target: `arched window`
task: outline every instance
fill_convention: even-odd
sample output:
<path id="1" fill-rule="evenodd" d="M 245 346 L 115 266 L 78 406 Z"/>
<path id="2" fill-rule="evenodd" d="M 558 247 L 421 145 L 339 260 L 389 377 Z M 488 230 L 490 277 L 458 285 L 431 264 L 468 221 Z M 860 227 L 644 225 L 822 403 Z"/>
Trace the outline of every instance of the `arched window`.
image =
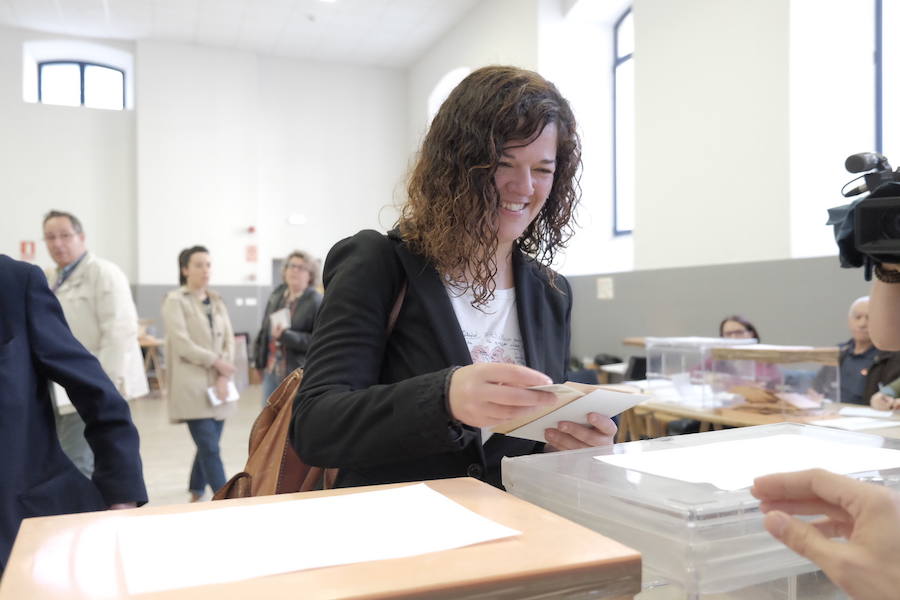
<path id="1" fill-rule="evenodd" d="M 71 61 L 45 61 L 38 64 L 38 103 L 119 110 L 125 109 L 125 75 L 123 70 L 114 67 L 92 63 Z"/>
<path id="2" fill-rule="evenodd" d="M 634 145 L 635 129 L 634 106 L 634 30 L 632 9 L 628 8 L 617 20 L 614 27 L 613 98 L 613 214 L 614 235 L 618 236 L 632 233 L 634 226 Z"/>
<path id="3" fill-rule="evenodd" d="M 75 40 L 36 40 L 23 43 L 23 100 L 27 102 L 120 110 L 133 108 L 134 59 L 130 52 L 110 46 Z"/>
<path id="4" fill-rule="evenodd" d="M 467 76 L 471 73 L 471 69 L 467 67 L 459 67 L 450 71 L 443 76 L 434 87 L 428 97 L 427 115 L 428 123 L 430 124 L 442 104 L 452 90 Z"/>

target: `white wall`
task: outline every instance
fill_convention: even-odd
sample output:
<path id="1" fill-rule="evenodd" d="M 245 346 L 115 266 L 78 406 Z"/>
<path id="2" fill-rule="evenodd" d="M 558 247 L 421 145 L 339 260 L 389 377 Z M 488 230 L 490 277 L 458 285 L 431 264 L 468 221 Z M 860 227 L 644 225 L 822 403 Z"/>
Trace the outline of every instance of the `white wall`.
<path id="1" fill-rule="evenodd" d="M 557 0 L 542 0 L 540 7 L 539 52 L 539 71 L 556 85 L 569 102 L 577 120 L 582 143 L 581 203 L 577 212 L 577 226 L 567 248 L 558 258 L 556 269 L 567 275 L 630 271 L 635 263 L 632 236 L 614 236 L 612 206 L 612 48 L 613 42 L 612 25 L 624 9 L 624 2 L 606 2 L 601 6 L 590 0 L 580 0 L 570 11 Z"/>
<path id="2" fill-rule="evenodd" d="M 429 94 L 445 74 L 459 67 L 468 67 L 474 70 L 483 66 L 495 64 L 507 64 L 529 69 L 536 69 L 538 65 L 538 0 L 482 0 L 409 68 L 408 77 L 409 100 L 408 104 L 409 138 L 411 147 L 417 148 L 427 127 L 427 111 Z"/>
<path id="3" fill-rule="evenodd" d="M 393 222 L 393 212 L 381 210 L 392 203 L 394 191 L 402 177 L 407 155 L 405 81 L 399 71 L 260 57 L 252 54 L 170 43 L 144 42 L 138 43 L 138 199 L 140 228 L 140 281 L 145 284 L 173 283 L 177 274 L 174 261 L 180 248 L 199 243 L 208 246 L 214 258 L 213 284 L 270 283 L 271 258 L 301 247 L 322 258 L 333 243 L 361 228 L 385 228 Z M 298 212 L 308 218 L 307 225 L 287 226 L 287 215 Z M 246 246 L 256 244 L 259 250 L 257 263 L 246 261 Z M 246 231 L 251 225 L 258 229 L 254 235 Z"/>
<path id="4" fill-rule="evenodd" d="M 556 0 L 488 0 L 479 4 L 411 67 L 409 75 L 409 109 L 411 143 L 417 146 L 427 127 L 426 109 L 429 95 L 444 75 L 459 67 L 477 68 L 492 64 L 510 64 L 538 71 L 555 83 L 571 104 L 578 121 L 583 144 L 582 203 L 577 214 L 578 226 L 567 250 L 558 255 L 556 267 L 564 273 L 573 274 L 629 270 L 634 262 L 631 238 L 613 239 L 611 199 L 610 54 L 611 40 L 609 24 L 583 18 L 583 14 L 568 14 L 573 3 Z M 592 9 L 588 14 L 594 18 L 598 12 Z M 621 9 L 617 3 L 611 14 Z"/>
<path id="5" fill-rule="evenodd" d="M 282 257 L 295 248 L 306 249 L 323 259 L 334 242 L 365 228 L 387 230 L 396 223 L 409 152 L 407 131 L 406 78 L 400 70 L 365 68 L 277 59 L 261 59 L 259 71 L 262 113 L 259 138 L 259 167 L 260 233 L 264 255 Z M 306 225 L 294 226 L 286 224 L 289 213 L 299 213 L 308 218 Z"/>
<path id="6" fill-rule="evenodd" d="M 840 188 L 854 176 L 845 170 L 844 161 L 849 154 L 874 150 L 873 19 L 873 3 L 854 0 L 792 0 L 790 14 L 790 106 L 791 210 L 790 214 L 791 256 L 795 258 L 835 254 L 836 248 L 831 227 L 825 227 L 827 208 L 849 202 L 840 195 Z"/>
<path id="7" fill-rule="evenodd" d="M 22 43 L 32 40 L 57 39 L 51 35 L 0 27 L 0 168 L 4 216 L 0 221 L 0 252 L 19 259 L 19 241 L 27 240 L 36 241 L 37 254 L 35 262 L 44 267 L 51 266 L 52 262 L 42 241 L 41 223 L 44 214 L 52 209 L 70 211 L 84 224 L 89 249 L 119 264 L 133 282 L 136 277 L 135 173 L 134 164 L 135 114 L 130 111 L 108 111 L 95 109 L 34 104 L 23 102 L 22 73 L 23 64 Z M 133 53 L 133 44 L 105 41 L 96 42 Z"/>
<path id="8" fill-rule="evenodd" d="M 789 3 L 782 0 L 635 0 L 636 194 L 635 267 L 642 269 L 777 259 L 790 256 L 788 79 Z"/>

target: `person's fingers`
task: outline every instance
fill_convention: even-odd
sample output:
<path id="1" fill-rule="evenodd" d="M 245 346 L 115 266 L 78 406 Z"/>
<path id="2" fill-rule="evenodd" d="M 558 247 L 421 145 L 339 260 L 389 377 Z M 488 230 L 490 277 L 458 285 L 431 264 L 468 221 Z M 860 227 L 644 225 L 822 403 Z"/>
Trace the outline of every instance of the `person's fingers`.
<path id="1" fill-rule="evenodd" d="M 592 412 L 587 414 L 589 424 L 602 433 L 609 436 L 614 436 L 618 430 L 616 423 L 609 417 L 596 413 Z"/>
<path id="2" fill-rule="evenodd" d="M 552 380 L 546 375 L 538 371 L 524 366 L 506 363 L 479 363 L 477 366 L 480 375 L 483 380 L 493 383 L 499 383 L 510 386 L 527 387 L 553 384 Z"/>
<path id="3" fill-rule="evenodd" d="M 615 432 L 615 424 L 611 432 L 604 432 L 592 427 L 566 421 L 561 421 L 556 428 L 549 428 L 545 430 L 545 439 L 555 447 L 562 450 L 590 447 L 606 446 L 612 443 Z"/>
<path id="4" fill-rule="evenodd" d="M 828 503 L 847 508 L 841 501 L 841 491 L 845 494 L 858 490 L 860 487 L 865 488 L 863 484 L 845 476 L 836 475 L 820 468 L 790 473 L 780 473 L 762 476 L 755 479 L 750 493 L 761 500 L 807 500 L 820 499 Z"/>
<path id="5" fill-rule="evenodd" d="M 818 499 L 803 499 L 799 500 L 763 500 L 760 505 L 760 509 L 764 514 L 773 511 L 779 511 L 794 515 L 824 515 L 832 519 L 843 521 L 852 521 L 852 518 L 846 510 L 836 505 L 825 502 Z"/>
<path id="6" fill-rule="evenodd" d="M 840 521 L 829 518 L 810 523 L 824 536 L 828 538 L 833 538 L 838 537 L 849 538 L 853 531 L 853 522 Z"/>
<path id="7" fill-rule="evenodd" d="M 500 404 L 490 402 L 483 405 L 480 412 L 484 418 L 489 420 L 492 425 L 502 423 L 524 417 L 535 412 L 538 408 L 534 406 L 519 406 Z"/>
<path id="8" fill-rule="evenodd" d="M 569 434 L 563 432 L 556 428 L 549 428 L 544 430 L 544 436 L 547 443 L 557 450 L 569 450 L 583 448 L 587 446 Z"/>
<path id="9" fill-rule="evenodd" d="M 876 409 L 881 410 L 891 410 L 893 405 L 894 400 L 888 397 L 881 393 L 876 393 L 871 397 L 870 402 L 871 406 Z"/>
<path id="10" fill-rule="evenodd" d="M 837 567 L 844 553 L 848 551 L 846 544 L 828 539 L 823 534 L 815 525 L 799 520 L 779 511 L 774 511 L 767 514 L 764 519 L 764 526 L 770 534 L 795 552 L 809 559 L 820 566 L 827 573 Z"/>
<path id="11" fill-rule="evenodd" d="M 488 402 L 502 405 L 521 406 L 544 406 L 552 404 L 557 401 L 556 397 L 553 393 L 514 387 L 489 384 L 485 389 L 478 391 Z"/>

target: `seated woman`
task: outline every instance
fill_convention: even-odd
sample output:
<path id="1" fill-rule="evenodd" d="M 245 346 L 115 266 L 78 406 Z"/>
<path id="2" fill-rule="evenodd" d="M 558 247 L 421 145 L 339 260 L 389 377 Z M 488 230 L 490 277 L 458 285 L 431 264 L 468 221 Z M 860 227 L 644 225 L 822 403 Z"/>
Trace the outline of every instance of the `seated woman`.
<path id="1" fill-rule="evenodd" d="M 738 315 L 731 315 L 724 318 L 719 324 L 719 336 L 728 339 L 754 339 L 761 344 L 761 337 L 756 327 L 747 319 Z M 775 364 L 756 361 L 754 368 L 753 382 L 767 388 L 771 389 L 781 382 L 782 374 Z M 729 366 L 718 365 L 720 370 Z"/>
<path id="2" fill-rule="evenodd" d="M 526 388 L 565 380 L 569 357 L 572 293 L 567 281 L 547 266 L 571 234 L 571 219 L 578 196 L 576 174 L 580 164 L 580 145 L 571 108 L 554 86 L 535 73 L 511 67 L 493 66 L 474 71 L 452 91 L 431 124 L 410 177 L 407 199 L 397 228 L 386 235 L 366 230 L 338 243 L 327 256 L 324 273 L 325 294 L 307 357 L 306 374 L 295 401 L 291 437 L 299 456 L 310 465 L 341 468 L 335 485 L 346 486 L 465 476 L 477 477 L 499 487 L 501 458 L 554 449 L 609 445 L 617 428 L 609 418 L 592 413 L 585 417 L 590 426 L 566 421 L 545 431 L 547 444 L 491 433 L 489 427 L 531 412 L 555 400 L 551 394 Z"/>
<path id="3" fill-rule="evenodd" d="M 744 339 L 755 338 L 759 343 L 760 337 L 755 326 L 746 319 L 738 315 L 726 316 L 720 323 L 719 328 L 719 336 L 724 338 L 735 339 Z"/>

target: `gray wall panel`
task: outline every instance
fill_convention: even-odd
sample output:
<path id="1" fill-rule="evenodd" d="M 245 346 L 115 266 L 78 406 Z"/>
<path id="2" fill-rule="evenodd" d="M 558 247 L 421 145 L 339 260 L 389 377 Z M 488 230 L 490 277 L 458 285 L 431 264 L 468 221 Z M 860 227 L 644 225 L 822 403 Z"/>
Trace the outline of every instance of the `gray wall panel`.
<path id="1" fill-rule="evenodd" d="M 719 321 L 727 314 L 736 313 L 747 316 L 758 328 L 765 343 L 780 344 L 832 345 L 849 337 L 845 316 L 852 300 L 868 293 L 869 286 L 863 279 L 861 269 L 840 269 L 836 257 L 813 258 L 643 271 L 602 275 L 570 277 L 574 298 L 572 325 L 572 356 L 591 357 L 601 351 L 625 356 L 642 353 L 639 349 L 622 346 L 623 337 L 652 335 L 663 336 L 715 336 Z M 235 331 L 249 333 L 252 340 L 259 328 L 265 303 L 272 288 L 255 286 L 218 286 L 213 289 L 225 299 Z M 145 285 L 134 288 L 139 317 L 153 319 L 157 336 L 164 334 L 160 313 L 161 303 L 170 286 Z M 596 299 L 596 279 L 600 276 L 613 277 L 614 300 Z M 246 306 L 246 298 L 257 297 L 257 306 Z M 244 298 L 245 306 L 236 306 L 237 298 Z"/>
<path id="2" fill-rule="evenodd" d="M 639 349 L 623 346 L 621 338 L 633 336 L 716 336 L 719 322 L 726 315 L 735 313 L 743 315 L 756 325 L 765 344 L 831 345 L 849 338 L 845 316 L 852 300 L 869 292 L 869 284 L 864 281 L 862 269 L 840 269 L 836 256 L 632 272 L 607 275 L 614 280 L 614 300 L 597 300 L 596 275 L 571 277 L 574 299 L 572 323 L 572 355 L 576 357 L 592 356 L 601 351 L 625 356 L 641 353 Z"/>
<path id="3" fill-rule="evenodd" d="M 264 307 L 272 288 L 256 286 L 214 286 L 212 290 L 222 296 L 226 304 L 235 333 L 249 333 L 251 342 L 258 331 L 261 323 Z M 161 337 L 165 334 L 161 316 L 161 304 L 166 294 L 174 288 L 173 286 L 149 285 L 135 286 L 134 294 L 139 317 L 152 319 L 154 323 L 155 335 Z M 246 306 L 246 298 L 255 298 L 257 302 L 256 306 Z M 243 299 L 244 306 L 237 306 L 237 299 Z"/>

